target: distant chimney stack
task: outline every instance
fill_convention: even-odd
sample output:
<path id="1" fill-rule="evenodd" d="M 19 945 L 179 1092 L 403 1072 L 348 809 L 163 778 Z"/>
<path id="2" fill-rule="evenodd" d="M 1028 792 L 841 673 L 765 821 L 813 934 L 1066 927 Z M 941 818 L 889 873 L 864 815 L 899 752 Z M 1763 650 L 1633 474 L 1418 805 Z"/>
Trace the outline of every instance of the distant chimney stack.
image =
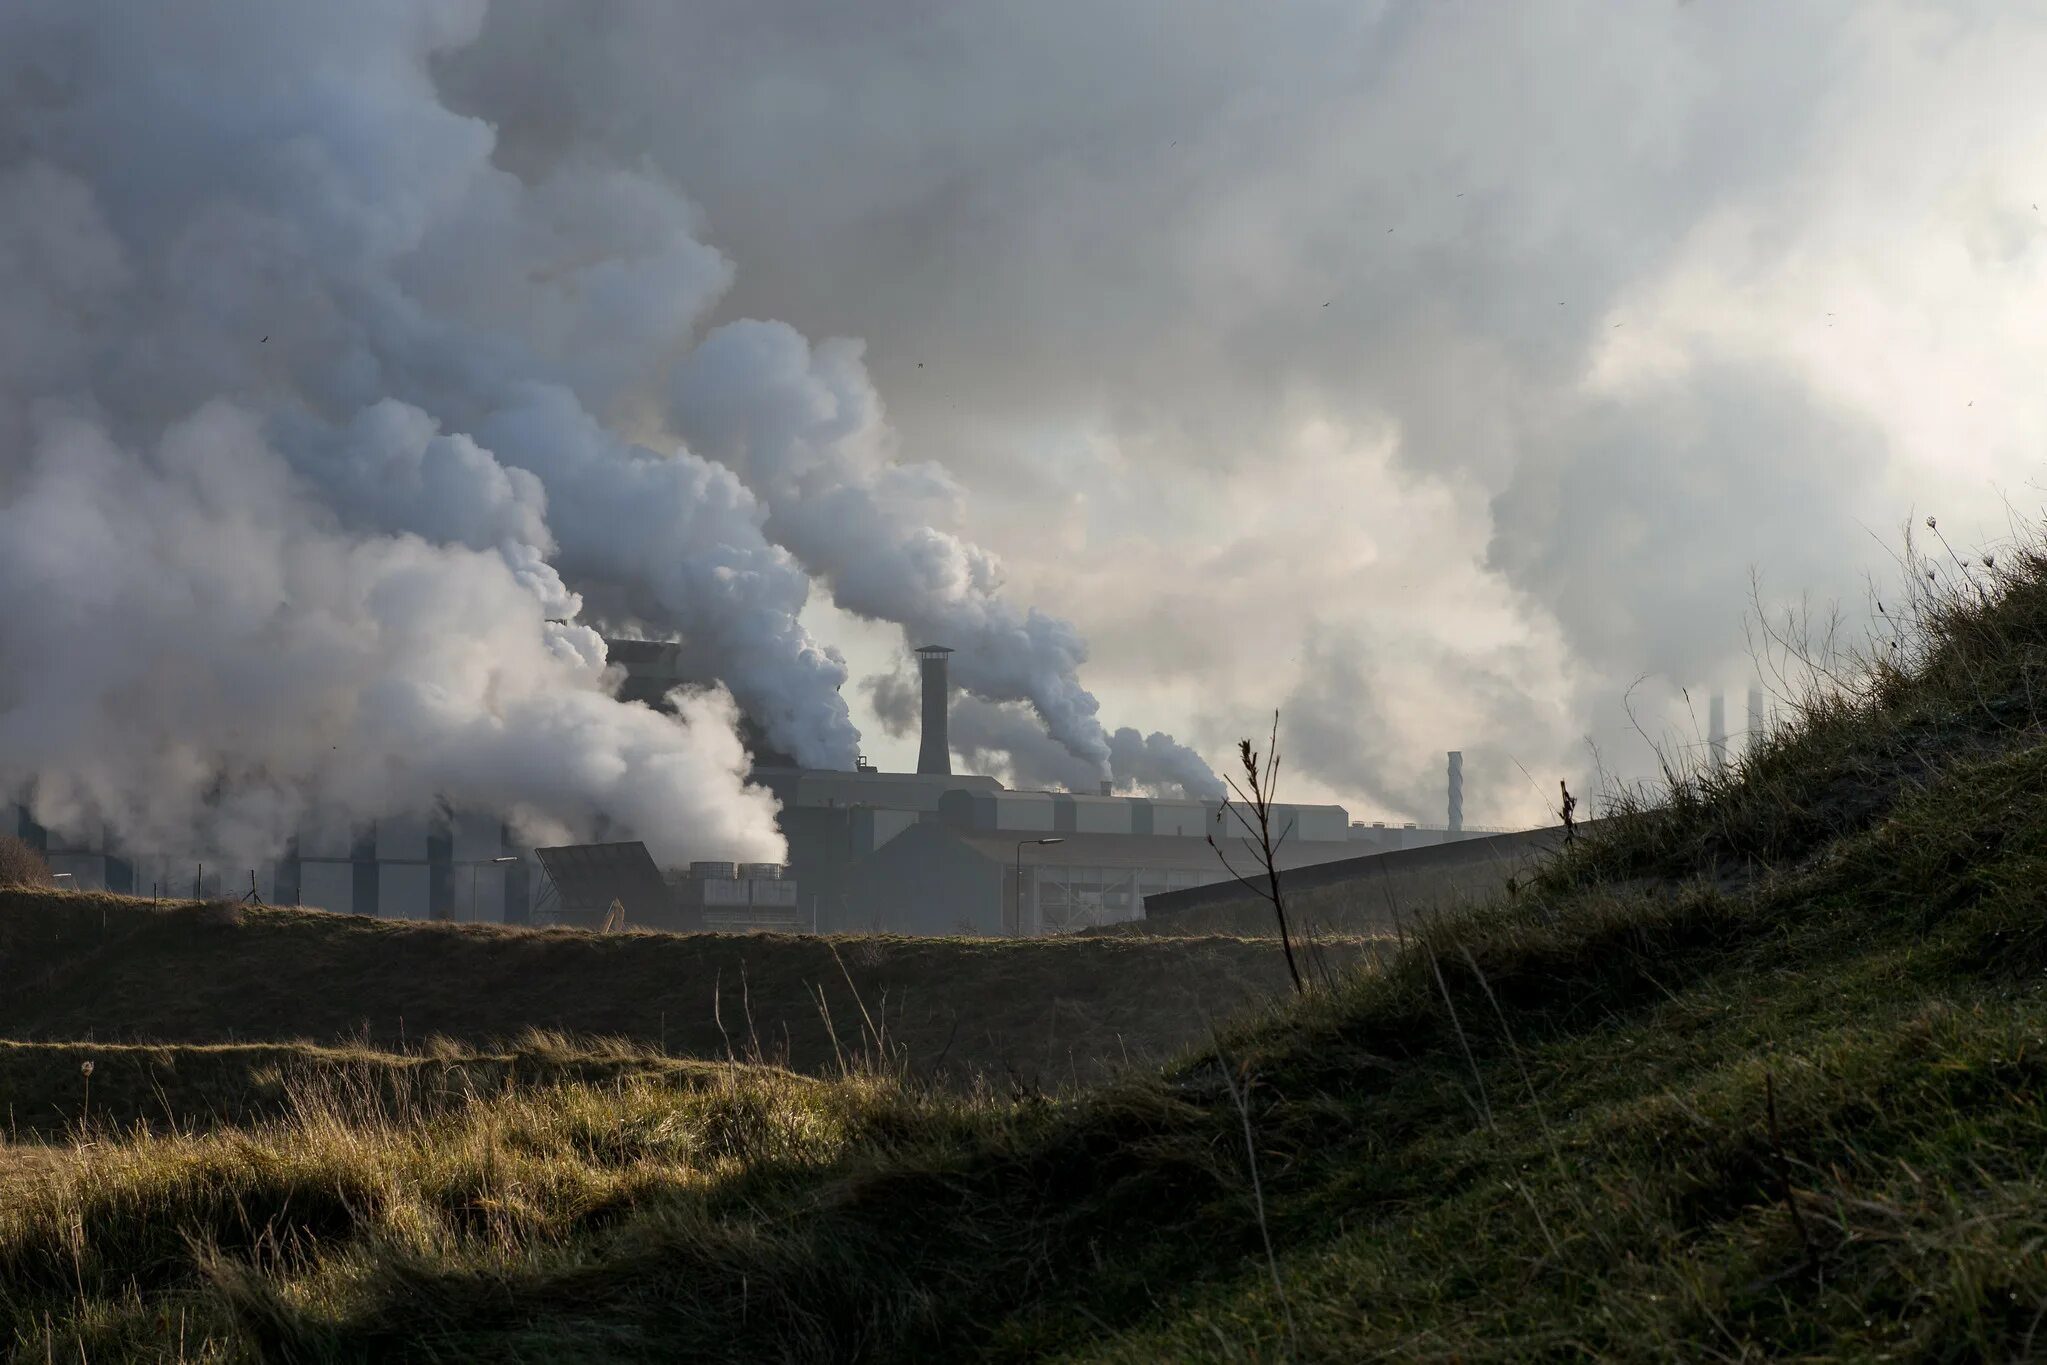
<path id="1" fill-rule="evenodd" d="M 922 681 L 922 731 L 917 770 L 919 774 L 947 775 L 951 774 L 948 727 L 949 697 L 948 658 L 953 650 L 945 646 L 927 645 L 916 649 Z"/>
<path id="2" fill-rule="evenodd" d="M 1745 754 L 1754 754 L 1767 736 L 1767 725 L 1762 688 L 1751 685 L 1747 695 L 1747 733 L 1744 749 Z"/>
<path id="3" fill-rule="evenodd" d="M 1448 762 L 1448 831 L 1452 834 L 1461 833 L 1463 828 L 1463 801 L 1462 756 L 1461 751 L 1450 751 L 1447 756 Z"/>
<path id="4" fill-rule="evenodd" d="M 1727 766 L 1728 746 L 1724 695 L 1716 691 L 1709 697 L 1708 737 L 1709 757 L 1715 774 L 1724 772 Z"/>

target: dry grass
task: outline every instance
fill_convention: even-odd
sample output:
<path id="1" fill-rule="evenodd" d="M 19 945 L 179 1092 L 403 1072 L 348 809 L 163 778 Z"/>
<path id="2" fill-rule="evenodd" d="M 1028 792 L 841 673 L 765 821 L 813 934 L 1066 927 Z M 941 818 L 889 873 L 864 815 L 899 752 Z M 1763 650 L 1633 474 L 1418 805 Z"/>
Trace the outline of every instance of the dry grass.
<path id="1" fill-rule="evenodd" d="M 0 836 L 0 888 L 37 888 L 53 886 L 54 881 L 43 855 L 17 836 Z"/>

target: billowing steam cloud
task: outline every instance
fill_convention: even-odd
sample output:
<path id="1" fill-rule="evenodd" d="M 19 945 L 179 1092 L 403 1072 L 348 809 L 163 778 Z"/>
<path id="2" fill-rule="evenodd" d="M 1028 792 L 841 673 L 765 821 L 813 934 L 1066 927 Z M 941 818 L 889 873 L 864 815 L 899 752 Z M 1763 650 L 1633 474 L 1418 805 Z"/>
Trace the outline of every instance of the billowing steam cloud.
<path id="1" fill-rule="evenodd" d="M 830 586 L 836 604 L 863 617 L 902 624 L 912 644 L 945 643 L 956 649 L 953 677 L 967 691 L 990 702 L 1029 701 L 1049 733 L 1096 778 L 1108 772 L 1111 757 L 1094 698 L 1076 679 L 1086 646 L 1072 625 L 1034 611 L 1022 612 L 1000 597 L 1001 573 L 995 557 L 944 528 L 956 519 L 962 491 L 939 466 L 894 464 L 879 400 L 860 361 L 859 344 L 837 339 L 814 348 L 786 324 L 742 320 L 716 329 L 679 370 L 674 390 L 676 420 L 694 446 L 740 471 L 770 509 L 766 530 Z"/>
<path id="2" fill-rule="evenodd" d="M 8 584 L 9 621 L 0 635 L 0 748 L 10 780 L 30 780 L 39 817 L 81 831 L 109 824 L 133 847 L 267 851 L 322 810 L 361 815 L 425 810 L 439 797 L 461 808 L 502 810 L 536 840 L 584 833 L 599 812 L 627 822 L 670 858 L 703 848 L 773 848 L 772 807 L 761 792 L 739 786 L 745 767 L 729 700 L 714 692 L 682 699 L 682 723 L 612 700 L 601 687 L 603 645 L 588 629 L 546 619 L 562 607 L 559 586 L 494 552 L 346 531 L 276 454 L 254 413 L 217 401 L 174 423 L 148 449 L 123 449 L 100 422 L 52 407 L 34 414 L 28 451 L 10 461 L 0 513 L 0 581 Z"/>
<path id="3" fill-rule="evenodd" d="M 959 489 L 937 466 L 900 464 L 855 342 L 809 343 L 780 324 L 739 321 L 698 334 L 734 274 L 673 182 L 613 148 L 565 146 L 543 163 L 504 148 L 495 127 L 443 98 L 447 61 L 476 42 L 491 14 L 482 0 L 366 0 L 359 4 L 172 2 L 111 15 L 57 0 L 22 0 L 0 11 L 0 578 L 11 612 L 0 649 L 0 779 L 55 824 L 110 825 L 131 844 L 186 840 L 254 850 L 318 809 L 364 818 L 446 801 L 506 810 L 537 838 L 586 832 L 600 813 L 625 822 L 665 854 L 775 855 L 771 802 L 745 785 L 734 703 L 801 763 L 850 767 L 859 740 L 841 695 L 846 664 L 798 622 L 815 574 L 847 609 L 956 646 L 960 681 L 985 698 L 1029 704 L 1077 763 L 1105 771 L 1114 750 L 1075 674 L 1087 651 L 1071 626 L 1004 602 L 996 560 L 957 534 Z M 590 616 L 614 628 L 676 635 L 708 689 L 682 698 L 679 721 L 612 701 Z"/>
<path id="4" fill-rule="evenodd" d="M 425 65 L 432 52 L 474 36 L 479 4 L 355 6 L 169 5 L 115 18 L 60 4 L 16 4 L 0 16 L 0 278 L 10 299 L 0 372 L 8 627 L 5 778 L 46 818 L 87 830 L 104 821 L 132 844 L 180 838 L 245 849 L 272 843 L 315 801 L 361 816 L 424 808 L 433 799 L 506 809 L 535 836 L 585 829 L 599 812 L 627 822 L 671 857 L 698 848 L 777 850 L 770 801 L 745 787 L 729 702 L 709 693 L 683 701 L 681 724 L 609 699 L 601 650 L 561 572 L 621 592 L 689 633 L 746 706 L 789 723 L 784 736 L 821 760 L 853 746 L 836 689 L 844 670 L 793 624 L 807 587 L 800 570 L 761 536 L 754 502 L 723 470 L 626 446 L 596 427 L 569 386 L 595 393 L 690 321 L 725 283 L 723 262 L 687 235 L 688 208 L 661 187 L 598 174 L 529 188 L 490 164 L 491 131 L 439 104 Z"/>

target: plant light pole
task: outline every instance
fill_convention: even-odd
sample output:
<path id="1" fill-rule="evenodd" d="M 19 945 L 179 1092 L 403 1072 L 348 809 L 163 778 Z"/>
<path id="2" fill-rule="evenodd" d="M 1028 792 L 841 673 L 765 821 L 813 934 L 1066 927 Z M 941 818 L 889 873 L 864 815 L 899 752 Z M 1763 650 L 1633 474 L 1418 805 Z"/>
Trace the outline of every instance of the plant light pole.
<path id="1" fill-rule="evenodd" d="M 480 868 L 484 863 L 479 860 L 472 860 L 472 886 L 471 923 L 476 922 L 477 900 L 477 884 Z M 487 863 L 494 865 L 515 863 L 521 861 L 518 857 L 510 855 L 493 857 Z"/>
<path id="2" fill-rule="evenodd" d="M 1021 864 L 1021 852 L 1023 847 L 1029 845 L 1056 845 L 1064 842 L 1063 837 L 1046 837 L 1046 838 L 1018 840 L 1016 852 L 1015 929 L 1016 936 L 1023 936 Z"/>

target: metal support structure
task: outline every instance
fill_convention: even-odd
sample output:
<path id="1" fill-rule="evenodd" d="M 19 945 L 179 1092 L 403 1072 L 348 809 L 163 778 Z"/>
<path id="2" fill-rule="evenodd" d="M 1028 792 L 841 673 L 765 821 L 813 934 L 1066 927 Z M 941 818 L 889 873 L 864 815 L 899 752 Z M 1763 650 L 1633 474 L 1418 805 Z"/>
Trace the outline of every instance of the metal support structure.
<path id="1" fill-rule="evenodd" d="M 470 866 L 472 871 L 472 891 L 469 923 L 477 923 L 478 881 L 481 867 L 487 865 L 501 865 L 517 863 L 521 861 L 516 855 L 503 855 L 487 859 L 461 860 Z"/>
<path id="2" fill-rule="evenodd" d="M 1023 847 L 1031 845 L 1056 845 L 1064 842 L 1063 836 L 1017 840 L 1015 871 L 1015 903 L 1014 930 L 1015 936 L 1025 936 L 1022 911 L 1022 902 L 1021 855 Z"/>

